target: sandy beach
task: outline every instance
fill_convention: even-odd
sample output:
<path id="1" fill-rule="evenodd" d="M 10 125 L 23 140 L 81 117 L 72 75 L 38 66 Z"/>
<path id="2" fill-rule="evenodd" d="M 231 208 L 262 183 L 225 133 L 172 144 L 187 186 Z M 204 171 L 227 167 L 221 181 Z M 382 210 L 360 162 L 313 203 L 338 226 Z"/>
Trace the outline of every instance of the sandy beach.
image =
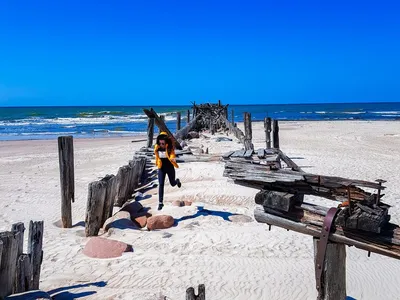
<path id="1" fill-rule="evenodd" d="M 166 184 L 165 206 L 162 212 L 157 211 L 157 189 L 149 190 L 141 204 L 152 208 L 152 214 L 169 214 L 177 220 L 177 226 L 164 230 L 154 231 L 114 229 L 107 237 L 133 245 L 134 252 L 112 259 L 91 259 L 81 252 L 88 239 L 83 236 L 88 184 L 109 174 L 114 174 L 133 157 L 134 151 L 144 146 L 142 138 L 75 139 L 75 201 L 72 205 L 73 229 L 59 228 L 60 212 L 60 187 L 57 140 L 33 141 L 0 141 L 0 231 L 10 230 L 12 223 L 25 222 L 25 227 L 30 220 L 45 220 L 44 255 L 40 286 L 42 290 L 58 296 L 54 299 L 130 299 L 146 300 L 155 299 L 185 299 L 185 289 L 205 283 L 207 300 L 290 299 L 315 299 L 317 294 L 315 287 L 312 237 L 274 227 L 269 231 L 267 225 L 258 223 L 253 219 L 254 197 L 258 190 L 238 186 L 223 176 L 224 162 L 181 163 L 177 173 L 182 183 L 181 189 Z M 400 122 L 378 121 L 280 122 L 280 145 L 282 150 L 307 172 L 373 181 L 378 178 L 387 179 L 384 202 L 390 205 L 391 222 L 400 223 Z M 350 299 L 400 299 L 400 261 L 373 254 L 368 259 L 367 252 L 347 247 L 347 293 Z M 208 148 L 210 154 L 220 154 L 243 147 L 232 135 L 233 141 L 215 142 L 213 137 L 206 133 L 211 139 L 200 138 L 189 142 L 189 146 Z M 265 135 L 262 123 L 253 123 L 253 141 L 255 148 L 265 147 Z M 194 205 L 187 207 L 177 207 L 170 205 L 173 200 L 191 200 Z M 333 206 L 339 203 L 307 197 L 311 201 Z M 199 214 L 197 205 L 216 212 L 212 215 Z M 239 218 L 232 218 L 233 214 L 244 215 Z"/>

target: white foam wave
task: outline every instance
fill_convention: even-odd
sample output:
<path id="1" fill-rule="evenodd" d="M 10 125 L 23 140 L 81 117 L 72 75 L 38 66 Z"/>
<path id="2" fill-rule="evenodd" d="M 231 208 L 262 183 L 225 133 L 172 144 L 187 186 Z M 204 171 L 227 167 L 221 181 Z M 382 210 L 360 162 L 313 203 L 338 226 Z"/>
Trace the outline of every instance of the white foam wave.
<path id="1" fill-rule="evenodd" d="M 400 111 L 375 111 L 370 113 L 378 114 L 393 115 L 399 115 L 400 113 Z"/>

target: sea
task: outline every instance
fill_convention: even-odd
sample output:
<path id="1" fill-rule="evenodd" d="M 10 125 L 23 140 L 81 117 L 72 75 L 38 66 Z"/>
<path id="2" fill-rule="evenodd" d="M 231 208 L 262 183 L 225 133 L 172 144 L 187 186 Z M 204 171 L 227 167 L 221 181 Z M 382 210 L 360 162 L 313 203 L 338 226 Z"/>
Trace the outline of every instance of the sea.
<path id="1" fill-rule="evenodd" d="M 132 136 L 146 134 L 147 118 L 142 109 L 151 107 L 143 106 L 77 106 L 75 107 L 0 107 L 0 140 L 20 140 L 43 139 L 53 139 L 61 135 L 71 135 L 75 138 L 98 138 L 118 136 Z M 398 103 L 339 103 L 307 104 L 279 104 L 257 105 L 230 105 L 228 109 L 230 121 L 233 109 L 235 122 L 242 122 L 244 112 L 250 112 L 253 121 L 261 121 L 266 117 L 281 120 L 305 121 L 342 120 L 385 120 L 396 121 L 400 120 L 400 102 Z M 152 106 L 158 115 L 165 115 L 166 123 L 171 132 L 176 132 L 176 113 L 181 112 L 182 119 L 181 126 L 186 124 L 187 111 L 191 110 L 191 106 Z"/>

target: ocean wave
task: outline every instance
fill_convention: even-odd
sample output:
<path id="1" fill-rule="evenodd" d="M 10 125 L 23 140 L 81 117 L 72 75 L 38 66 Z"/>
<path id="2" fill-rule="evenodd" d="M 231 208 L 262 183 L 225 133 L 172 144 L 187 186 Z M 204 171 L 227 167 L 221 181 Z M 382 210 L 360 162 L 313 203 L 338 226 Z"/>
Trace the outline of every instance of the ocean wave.
<path id="1" fill-rule="evenodd" d="M 400 111 L 373 111 L 371 113 L 377 114 L 394 115 L 400 115 Z"/>

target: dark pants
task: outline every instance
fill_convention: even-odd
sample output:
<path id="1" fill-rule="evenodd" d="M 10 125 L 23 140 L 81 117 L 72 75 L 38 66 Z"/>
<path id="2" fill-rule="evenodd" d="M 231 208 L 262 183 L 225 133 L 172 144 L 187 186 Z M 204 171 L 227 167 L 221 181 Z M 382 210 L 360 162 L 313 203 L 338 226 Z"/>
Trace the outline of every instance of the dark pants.
<path id="1" fill-rule="evenodd" d="M 175 168 L 171 165 L 172 166 L 163 167 L 160 169 L 158 169 L 159 192 L 159 203 L 163 203 L 164 189 L 165 176 L 168 175 L 169 181 L 171 185 L 171 186 L 175 186 L 177 183 L 175 177 Z"/>

